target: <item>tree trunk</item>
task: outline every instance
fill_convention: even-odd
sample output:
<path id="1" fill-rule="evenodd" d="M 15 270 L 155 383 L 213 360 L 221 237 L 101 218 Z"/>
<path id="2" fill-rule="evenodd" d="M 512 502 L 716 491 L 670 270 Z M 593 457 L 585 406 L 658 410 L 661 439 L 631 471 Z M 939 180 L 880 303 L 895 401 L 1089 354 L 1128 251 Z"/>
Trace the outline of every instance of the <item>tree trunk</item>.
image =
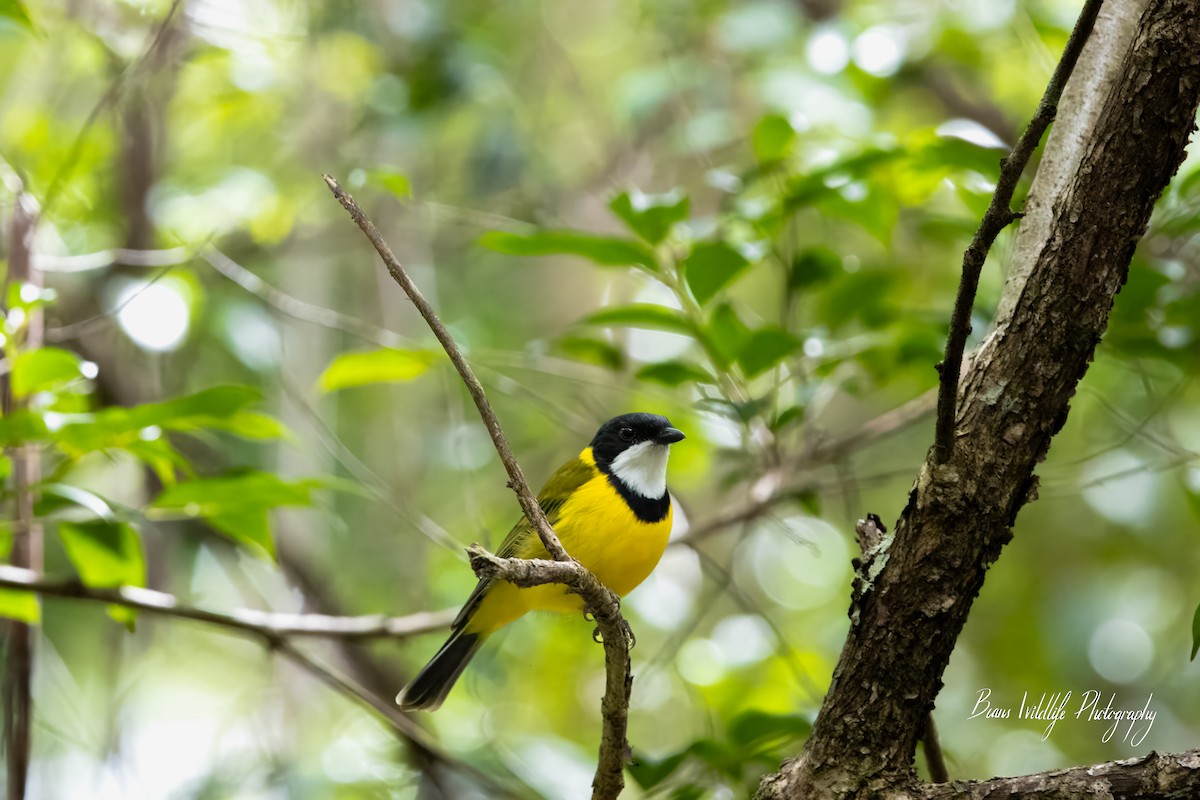
<path id="1" fill-rule="evenodd" d="M 1136 243 L 1144 232 L 1154 203 L 1181 162 L 1200 99 L 1200 7 L 1192 0 L 1151 0 L 1122 53 L 1112 47 L 1121 26 L 1111 25 L 1091 59 L 1119 58 L 1108 92 L 1075 91 L 1075 109 L 1064 109 L 1064 119 L 1087 120 L 1058 129 L 1056 178 L 1043 181 L 1029 205 L 1046 210 L 1035 241 L 1020 251 L 1025 261 L 1014 266 L 1002 321 L 961 376 L 953 455 L 945 465 L 926 459 L 885 553 L 876 557 L 851 612 L 851 628 L 812 734 L 801 754 L 762 781 L 757 797 L 864 797 L 880 792 L 917 790 L 912 765 L 917 740 L 941 686 L 941 677 L 987 571 L 1009 539 L 1018 509 L 1036 497 L 1035 465 L 1045 457 L 1052 437 L 1065 423 L 1070 401 L 1104 331 L 1113 299 L 1125 280 Z M 1109 72 L 1096 62 L 1083 69 L 1081 79 L 1099 87 Z M 1193 783 L 1200 775 L 1194 766 L 1170 773 Z"/>

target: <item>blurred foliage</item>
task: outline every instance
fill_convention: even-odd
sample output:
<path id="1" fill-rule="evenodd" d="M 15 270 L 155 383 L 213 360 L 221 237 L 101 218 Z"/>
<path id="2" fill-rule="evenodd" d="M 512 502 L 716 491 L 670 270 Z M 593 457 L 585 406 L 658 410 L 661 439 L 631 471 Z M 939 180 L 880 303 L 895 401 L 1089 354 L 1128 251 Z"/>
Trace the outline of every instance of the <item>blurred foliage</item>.
<path id="1" fill-rule="evenodd" d="M 25 408 L 0 421 L 3 442 L 39 446 L 45 468 L 37 514 L 47 522 L 46 570 L 97 585 L 148 583 L 206 607 L 398 614 L 459 604 L 474 584 L 461 546 L 497 543 L 518 513 L 486 435 L 436 344 L 322 184 L 322 171 L 340 178 L 375 219 L 475 365 L 533 483 L 584 446 L 602 419 L 631 409 L 665 412 L 689 437 L 672 451 L 671 483 L 685 531 L 773 492 L 772 512 L 669 553 L 625 606 L 637 633 L 629 797 L 739 797 L 804 740 L 845 636 L 854 520 L 871 510 L 894 520 L 933 434 L 930 419 L 809 468 L 806 455 L 932 388 L 963 250 L 988 201 L 1004 147 L 1034 107 L 1078 9 L 1063 0 L 934 3 L 682 2 L 516 3 L 130 0 L 108 3 L 0 2 L 0 178 L 18 176 L 44 209 L 35 250 L 53 293 L 11 286 L 4 331 L 11 386 Z M 936 714 L 954 778 L 1018 773 L 1193 746 L 1200 729 L 1196 572 L 1199 489 L 1200 162 L 1193 155 L 1162 199 L 1069 420 L 1040 471 L 1043 498 L 1022 512 L 1014 540 L 991 572 L 947 673 Z M 413 797 L 421 783 L 387 731 L 356 707 L 265 659 L 258 648 L 177 622 L 139 624 L 134 635 L 78 603 L 47 601 L 41 621 L 35 784 L 44 797 Z M 548 797 L 580 797 L 594 765 L 603 665 L 581 619 L 521 620 L 482 652 L 442 711 L 424 720 L 451 753 Z M 968 718 L 981 688 L 1015 706 L 1024 692 L 1103 690 L 1138 708 L 1152 691 L 1159 720 L 1139 748 L 1070 719 L 1046 741 L 1028 722 Z M 388 698 L 440 642 L 313 645 L 315 656 L 379 678 Z M 1004 233 L 985 268 L 973 330 L 985 334 L 1000 294 L 1011 232 Z M 22 330 L 34 305 L 47 315 L 47 347 L 21 348 Z M 2 613 L 35 620 L 38 603 L 4 591 Z M 289 578 L 315 576 L 321 597 Z M 234 261 L 219 272 L 209 247 Z"/>

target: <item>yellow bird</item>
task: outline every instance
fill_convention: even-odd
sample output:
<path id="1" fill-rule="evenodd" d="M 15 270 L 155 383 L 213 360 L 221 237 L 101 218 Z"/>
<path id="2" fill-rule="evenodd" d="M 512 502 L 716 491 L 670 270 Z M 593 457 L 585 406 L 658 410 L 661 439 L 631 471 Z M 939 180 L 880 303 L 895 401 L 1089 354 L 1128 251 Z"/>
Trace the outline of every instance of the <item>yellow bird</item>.
<path id="1" fill-rule="evenodd" d="M 663 416 L 633 412 L 612 419 L 602 425 L 588 447 L 554 473 L 539 493 L 538 501 L 566 551 L 621 597 L 636 588 L 657 565 L 666 547 L 672 526 L 672 505 L 665 481 L 670 445 L 686 438 Z M 580 612 L 583 608 L 582 599 L 556 584 L 521 589 L 507 582 L 482 579 L 472 592 L 453 624 L 451 637 L 396 699 L 403 710 L 437 710 L 477 650 L 489 635 L 530 611 Z M 521 519 L 496 551 L 499 557 L 550 558 L 539 538 L 527 519 Z"/>

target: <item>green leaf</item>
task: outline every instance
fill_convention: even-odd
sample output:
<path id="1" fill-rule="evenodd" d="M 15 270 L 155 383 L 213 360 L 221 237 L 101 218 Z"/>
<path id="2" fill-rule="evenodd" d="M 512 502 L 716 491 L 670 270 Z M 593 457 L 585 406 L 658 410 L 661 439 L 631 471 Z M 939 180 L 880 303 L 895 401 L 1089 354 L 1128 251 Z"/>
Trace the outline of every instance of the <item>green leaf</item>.
<path id="1" fill-rule="evenodd" d="M 912 161 L 919 167 L 940 172 L 942 174 L 949 170 L 970 170 L 976 172 L 993 181 L 998 179 L 1002 159 L 1007 153 L 1006 149 L 977 144 L 956 136 L 943 136 L 939 135 L 917 148 L 912 154 Z"/>
<path id="2" fill-rule="evenodd" d="M 655 195 L 648 195 L 635 190 L 618 194 L 609 204 L 610 209 L 636 234 L 651 245 L 657 245 L 663 241 L 675 224 L 686 219 L 690 208 L 689 198 L 679 188 L 665 194 Z"/>
<path id="3" fill-rule="evenodd" d="M 0 589 L 0 617 L 7 618 L 31 624 L 38 624 L 40 620 L 40 606 L 37 595 L 33 592 L 9 589 Z"/>
<path id="4" fill-rule="evenodd" d="M 1190 658 L 1189 660 L 1194 660 L 1198 652 L 1200 652 L 1200 606 L 1198 606 L 1194 615 L 1192 626 L 1192 633 L 1193 641 Z"/>
<path id="5" fill-rule="evenodd" d="M 38 500 L 35 505 L 35 516 L 46 517 L 64 508 L 83 508 L 91 515 L 109 521 L 116 519 L 114 511 L 107 501 L 94 493 L 79 487 L 60 483 L 41 484 Z"/>
<path id="6" fill-rule="evenodd" d="M 50 434 L 42 414 L 32 410 L 22 409 L 0 418 L 0 445 L 14 447 L 32 442 L 45 440 Z"/>
<path id="7" fill-rule="evenodd" d="M 323 486 L 321 481 L 309 479 L 290 481 L 270 473 L 252 471 L 192 480 L 168 486 L 146 510 L 146 516 L 151 519 L 184 518 L 202 518 L 222 533 L 256 551 L 273 557 L 275 551 L 269 524 L 268 511 L 279 506 L 306 507 L 312 505 L 312 491 Z"/>
<path id="8" fill-rule="evenodd" d="M 523 256 L 576 255 L 603 266 L 637 266 L 653 272 L 659 271 L 653 252 L 638 242 L 620 238 L 599 236 L 564 230 L 544 230 L 529 234 L 521 234 L 499 231 L 492 231 L 485 234 L 479 240 L 480 245 L 500 253 Z"/>
<path id="9" fill-rule="evenodd" d="M 790 182 L 781 199 L 783 209 L 785 213 L 794 211 L 798 208 L 809 205 L 819 199 L 837 191 L 835 187 L 842 182 L 838 178 L 858 179 L 867 178 L 875 169 L 895 161 L 906 154 L 902 148 L 871 148 L 837 160 L 831 164 L 795 178 Z"/>
<path id="10" fill-rule="evenodd" d="M 245 409 L 260 399 L 260 392 L 248 386 L 218 386 L 193 394 L 163 402 L 129 407 L 110 407 L 91 414 L 58 414 L 50 436 L 64 453 L 77 458 L 92 452 L 104 450 L 124 450 L 145 461 L 167 480 L 166 475 L 173 477 L 173 466 L 187 467 L 163 436 L 163 431 L 191 432 L 205 430 L 226 431 L 245 438 L 272 438 L 287 434 L 283 426 L 265 415 Z"/>
<path id="11" fill-rule="evenodd" d="M 13 366 L 12 375 L 12 390 L 17 397 L 27 397 L 37 392 L 56 389 L 83 378 L 82 361 L 78 355 L 69 351 L 53 347 L 42 347 L 19 354 Z"/>
<path id="12" fill-rule="evenodd" d="M 722 367 L 727 367 L 736 360 L 750 334 L 748 327 L 744 324 L 730 303 L 723 303 L 714 310 L 709 329 L 709 340 L 713 345 Z"/>
<path id="13" fill-rule="evenodd" d="M 799 347 L 799 342 L 794 336 L 776 327 L 767 327 L 754 331 L 741 350 L 738 361 L 748 376 L 753 377 L 769 369 L 795 352 Z"/>
<path id="14" fill-rule="evenodd" d="M 369 174 L 372 180 L 382 185 L 392 194 L 398 198 L 407 199 L 412 197 L 411 185 L 409 179 L 403 174 L 386 170 L 372 170 Z"/>
<path id="15" fill-rule="evenodd" d="M 139 534 L 130 524 L 114 520 L 95 520 L 81 523 L 63 521 L 58 524 L 58 531 L 68 557 L 85 585 L 99 587 L 112 587 L 125 585 L 143 586 L 146 578 L 146 567 Z"/>
<path id="16" fill-rule="evenodd" d="M 613 370 L 620 370 L 624 364 L 624 353 L 612 343 L 597 338 L 572 336 L 563 338 L 558 341 L 558 347 L 567 355 L 573 359 L 583 362 L 597 364 Z"/>
<path id="17" fill-rule="evenodd" d="M 727 772 L 732 765 L 732 754 L 725 745 L 712 739 L 701 739 L 693 742 L 686 747 L 672 754 L 659 759 L 648 758 L 643 755 L 635 755 L 634 764 L 628 768 L 631 775 L 641 788 L 649 790 L 662 783 L 674 773 L 691 757 L 722 772 Z M 696 797 L 706 796 L 702 793 Z"/>
<path id="18" fill-rule="evenodd" d="M 661 759 L 653 759 L 640 755 L 636 755 L 633 764 L 628 767 L 629 773 L 642 789 L 646 790 L 653 789 L 673 774 L 690 754 L 687 748 Z"/>
<path id="19" fill-rule="evenodd" d="M 805 251 L 797 256 L 793 261 L 789 273 L 789 288 L 793 289 L 804 288 L 827 280 L 840 272 L 842 262 L 838 254 L 829 248 L 817 247 Z"/>
<path id="20" fill-rule="evenodd" d="M 21 0 L 0 0 L 0 18 L 7 19 L 26 29 L 31 32 L 35 30 L 31 19 Z"/>
<path id="21" fill-rule="evenodd" d="M 194 471 L 189 462 L 173 447 L 164 435 L 154 439 L 146 440 L 139 439 L 126 443 L 120 448 L 142 462 L 153 471 L 163 486 L 173 485 L 177 479 L 177 471 L 189 476 L 194 476 Z"/>
<path id="22" fill-rule="evenodd" d="M 143 404 L 126 409 L 132 418 L 132 422 L 138 426 L 157 425 L 181 430 L 207 426 L 212 420 L 227 419 L 248 406 L 258 402 L 262 395 L 257 389 L 242 385 L 226 385 L 213 387 L 193 394 L 157 403 Z"/>
<path id="23" fill-rule="evenodd" d="M 807 736 L 811 731 L 811 723 L 803 716 L 792 714 L 779 714 L 753 709 L 740 714 L 730 721 L 728 728 L 730 740 L 740 748 L 749 749 L 773 743 L 781 744 L 785 741 Z"/>
<path id="24" fill-rule="evenodd" d="M 694 336 L 695 331 L 690 321 L 678 310 L 663 306 L 651 304 L 631 304 L 624 306 L 620 306 L 602 309 L 582 319 L 581 323 L 617 327 L 631 327 L 656 330 L 664 330 Z"/>
<path id="25" fill-rule="evenodd" d="M 859 323 L 872 330 L 878 330 L 892 324 L 900 314 L 895 298 L 905 296 L 910 278 L 907 272 L 902 270 L 865 267 L 856 272 L 843 274 L 835 281 L 830 282 L 821 292 L 815 294 L 817 318 L 834 331 L 842 330 L 851 323 Z"/>
<path id="26" fill-rule="evenodd" d="M 244 410 L 235 413 L 226 420 L 212 425 L 213 428 L 231 433 L 244 439 L 263 440 L 285 439 L 291 437 L 291 432 L 282 422 L 267 414 L 254 411 Z"/>
<path id="27" fill-rule="evenodd" d="M 57 298 L 57 290 L 37 285 L 27 281 L 16 281 L 9 283 L 5 294 L 8 310 L 19 309 L 28 312 L 38 308 L 42 308 L 54 302 Z M 15 324 L 14 319 L 9 319 L 10 332 L 20 327 L 28 321 L 29 315 L 25 313 L 22 324 Z M 0 12 L 0 19 L 5 16 Z M 5 0 L 0 0 L 1 5 Z"/>
<path id="28" fill-rule="evenodd" d="M 685 275 L 688 285 L 697 301 L 702 307 L 749 265 L 749 261 L 739 252 L 724 241 L 697 243 L 684 261 Z"/>
<path id="29" fill-rule="evenodd" d="M 714 379 L 707 371 L 697 365 L 682 361 L 672 360 L 647 365 L 641 368 L 636 375 L 638 379 L 651 381 L 674 387 L 687 382 L 713 383 Z"/>
<path id="30" fill-rule="evenodd" d="M 140 537 L 135 529 L 126 523 L 113 520 L 97 520 L 83 523 L 59 522 L 59 534 L 67 554 L 84 584 L 99 587 L 113 587 L 125 585 L 143 586 L 146 579 L 146 568 Z M 136 610 L 114 604 L 108 607 L 109 616 L 133 631 L 136 619 Z"/>
<path id="31" fill-rule="evenodd" d="M 149 508 L 160 511 L 176 511 L 190 517 L 208 517 L 240 513 L 247 510 L 266 509 L 283 506 L 307 506 L 311 504 L 311 491 L 318 483 L 311 480 L 289 481 L 271 473 L 252 471 L 229 475 L 195 479 L 166 488 Z"/>
<path id="32" fill-rule="evenodd" d="M 752 136 L 752 144 L 755 155 L 759 162 L 765 164 L 777 162 L 790 155 L 796 136 L 796 132 L 788 120 L 780 115 L 772 114 L 763 117 L 755 126 Z"/>
<path id="33" fill-rule="evenodd" d="M 745 402 L 733 402 L 717 397 L 706 397 L 696 402 L 696 406 L 702 409 L 709 410 L 733 420 L 748 424 L 767 410 L 771 403 L 770 397 L 753 398 Z"/>
<path id="34" fill-rule="evenodd" d="M 398 350 L 387 347 L 370 351 L 339 354 L 320 376 L 318 385 L 322 392 L 331 392 L 347 388 L 379 383 L 394 383 L 411 381 L 427 372 L 437 356 L 430 350 Z"/>
<path id="35" fill-rule="evenodd" d="M 770 427 L 775 431 L 779 431 L 794 423 L 803 421 L 807 410 L 806 406 L 798 404 L 787 407 L 781 412 Z"/>
<path id="36" fill-rule="evenodd" d="M 212 526 L 235 541 L 247 546 L 253 551 L 261 551 L 274 559 L 275 547 L 270 528 L 269 513 L 265 510 L 253 510 L 241 513 L 217 515 L 206 519 Z"/>

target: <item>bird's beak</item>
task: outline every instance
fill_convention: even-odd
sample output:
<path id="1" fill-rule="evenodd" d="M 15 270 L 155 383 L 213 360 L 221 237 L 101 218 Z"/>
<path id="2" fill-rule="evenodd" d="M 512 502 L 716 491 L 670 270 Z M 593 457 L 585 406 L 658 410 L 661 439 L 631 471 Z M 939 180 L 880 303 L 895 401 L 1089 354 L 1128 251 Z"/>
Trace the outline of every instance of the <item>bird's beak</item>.
<path id="1" fill-rule="evenodd" d="M 680 441 L 685 438 L 685 434 L 676 428 L 668 427 L 659 433 L 655 439 L 655 443 L 661 445 L 669 445 Z"/>

